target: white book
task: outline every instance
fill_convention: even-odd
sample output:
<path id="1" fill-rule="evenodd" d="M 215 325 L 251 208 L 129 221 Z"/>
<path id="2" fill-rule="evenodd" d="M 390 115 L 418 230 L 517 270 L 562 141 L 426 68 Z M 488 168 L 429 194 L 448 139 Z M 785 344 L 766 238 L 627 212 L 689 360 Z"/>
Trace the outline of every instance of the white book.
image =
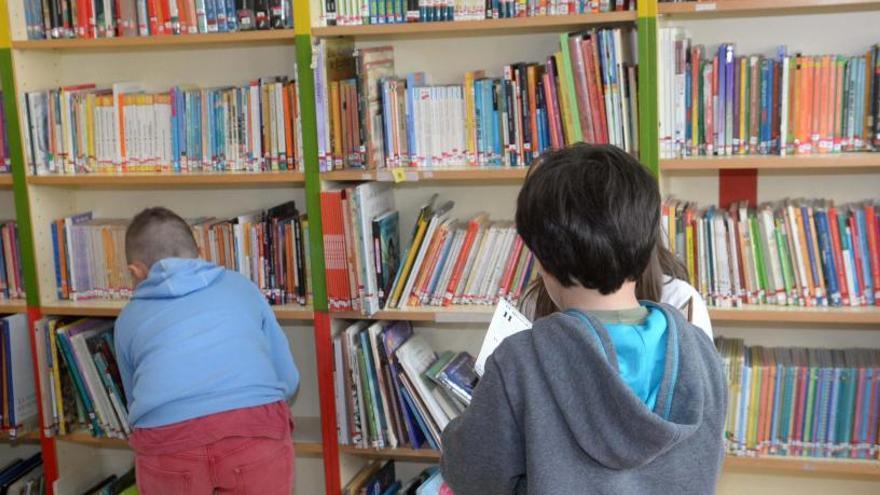
<path id="1" fill-rule="evenodd" d="M 467 233 L 467 229 L 459 227 L 455 230 L 453 241 L 446 259 L 443 271 L 434 290 L 429 299 L 428 304 L 436 306 L 441 304 L 446 293 L 446 291 L 459 256 Z"/>
<path id="2" fill-rule="evenodd" d="M 389 396 L 393 391 L 387 391 L 385 377 L 382 371 L 382 364 L 379 358 L 378 347 L 378 343 L 382 339 L 381 334 L 383 328 L 383 324 L 379 322 L 375 322 L 367 329 L 372 353 L 373 365 L 377 386 L 381 402 L 383 418 L 378 421 L 379 426 L 385 425 L 384 436 L 390 448 L 396 448 L 399 444 L 395 431 L 393 415 L 391 411 Z"/>
<path id="3" fill-rule="evenodd" d="M 359 211 L 356 219 L 360 246 L 363 252 L 363 261 L 361 271 L 363 278 L 364 291 L 363 304 L 363 313 L 369 315 L 374 313 L 380 309 L 378 295 L 378 289 L 374 259 L 374 246 L 372 240 L 372 220 L 385 212 L 395 210 L 394 197 L 391 184 L 384 182 L 369 182 L 355 187 L 355 194 L 358 200 Z"/>
<path id="4" fill-rule="evenodd" d="M 356 411 L 352 411 L 353 417 L 353 422 L 358 431 L 353 433 L 352 442 L 362 447 L 367 447 L 368 437 L 366 433 L 368 420 L 368 415 L 364 398 L 364 394 L 368 392 L 365 384 L 361 383 L 360 366 L 357 357 L 357 350 L 360 344 L 358 337 L 359 332 L 368 326 L 368 322 L 364 321 L 358 321 L 347 328 L 344 332 L 346 343 L 348 347 L 349 365 L 350 378 L 353 385 L 352 395 L 356 406 Z"/>
<path id="5" fill-rule="evenodd" d="M 19 428 L 25 426 L 34 426 L 38 425 L 37 407 L 38 399 L 36 393 L 31 352 L 28 320 L 26 314 L 17 314 L 6 317 L 2 321 L 3 331 L 7 354 L 6 358 L 11 378 L 9 394 L 6 400 L 13 399 L 9 406 L 9 423 L 14 428 Z"/>
<path id="6" fill-rule="evenodd" d="M 474 262 L 469 278 L 462 295 L 462 304 L 472 304 L 476 298 L 490 261 L 495 252 L 499 236 L 499 228 L 497 224 L 491 224 L 476 256 Z"/>
<path id="7" fill-rule="evenodd" d="M 498 303 L 478 355 L 475 361 L 475 370 L 481 377 L 484 373 L 485 365 L 488 358 L 502 342 L 506 338 L 521 331 L 531 329 L 532 323 L 523 315 L 506 299 L 501 299 Z"/>
<path id="8" fill-rule="evenodd" d="M 136 93 L 143 91 L 143 88 L 140 83 L 130 82 L 121 82 L 112 84 L 114 126 L 115 132 L 119 139 L 116 144 L 116 157 L 115 161 L 118 171 L 122 170 L 120 168 L 126 157 L 123 153 L 121 144 L 125 138 L 121 133 L 117 123 L 124 120 L 120 120 L 125 118 L 125 110 L 122 104 L 122 99 L 125 94 Z"/>
<path id="9" fill-rule="evenodd" d="M 787 135 L 788 134 L 789 100 L 790 96 L 789 91 L 789 82 L 790 60 L 792 58 L 783 55 L 782 60 L 781 89 L 780 125 L 779 152 L 784 157 L 787 153 L 786 147 L 788 142 Z"/>
<path id="10" fill-rule="evenodd" d="M 433 385 L 422 376 L 438 357 L 421 335 L 416 334 L 409 339 L 395 352 L 401 366 L 421 399 L 424 403 L 430 415 L 441 431 L 446 427 L 450 419 L 437 400 L 432 391 Z"/>
<path id="11" fill-rule="evenodd" d="M 489 229 L 484 217 L 481 224 L 467 255 L 467 259 L 461 276 L 457 285 L 454 289 L 453 300 L 453 304 L 460 304 L 462 300 L 473 270 L 477 259 L 488 236 Z"/>
<path id="12" fill-rule="evenodd" d="M 82 373 L 85 384 L 94 402 L 96 412 L 102 425 L 109 436 L 118 438 L 123 430 L 110 401 L 107 390 L 104 386 L 86 343 L 86 339 L 99 333 L 104 328 L 96 328 L 70 336 L 70 342 L 79 368 Z M 112 326 L 112 322 L 106 324 Z"/>

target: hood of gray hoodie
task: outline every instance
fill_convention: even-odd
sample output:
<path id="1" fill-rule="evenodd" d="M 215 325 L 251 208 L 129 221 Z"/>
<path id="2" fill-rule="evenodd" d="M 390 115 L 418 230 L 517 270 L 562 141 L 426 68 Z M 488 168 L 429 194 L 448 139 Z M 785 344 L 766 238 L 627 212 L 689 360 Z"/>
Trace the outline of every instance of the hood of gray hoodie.
<path id="1" fill-rule="evenodd" d="M 703 421 L 704 381 L 705 373 L 697 360 L 679 360 L 680 340 L 702 337 L 692 332 L 683 333 L 681 326 L 687 325 L 676 311 L 667 306 L 655 305 L 663 311 L 668 323 L 668 333 L 664 375 L 654 410 L 649 409 L 620 377 L 614 347 L 604 326 L 593 316 L 587 315 L 590 326 L 582 319 L 559 312 L 547 318 L 552 320 L 538 326 L 530 333 L 541 376 L 579 447 L 595 461 L 611 469 L 631 469 L 647 464 L 696 433 Z M 684 392 L 687 397 L 687 407 L 671 408 L 675 394 Z M 590 363 L 582 367 L 572 363 Z"/>

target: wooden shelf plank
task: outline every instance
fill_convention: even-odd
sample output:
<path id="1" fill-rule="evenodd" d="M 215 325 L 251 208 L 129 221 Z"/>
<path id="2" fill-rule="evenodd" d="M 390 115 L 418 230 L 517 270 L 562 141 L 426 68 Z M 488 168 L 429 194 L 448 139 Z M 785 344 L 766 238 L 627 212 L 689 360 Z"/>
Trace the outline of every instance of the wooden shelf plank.
<path id="1" fill-rule="evenodd" d="M 470 21 L 418 23 L 382 24 L 355 26 L 312 27 L 311 32 L 314 37 L 380 37 L 384 38 L 405 37 L 455 37 L 465 35 L 493 35 L 529 32 L 563 31 L 591 25 L 634 22 L 638 16 L 634 10 L 623 12 L 593 13 L 558 16 L 541 16 Z"/>
<path id="2" fill-rule="evenodd" d="M 394 321 L 399 320 L 445 323 L 489 323 L 494 312 L 495 306 L 452 306 L 448 307 L 418 307 L 399 310 L 382 310 L 368 316 L 355 312 L 331 312 L 331 317 L 345 319 L 365 319 Z"/>
<path id="3" fill-rule="evenodd" d="M 756 457 L 726 456 L 723 469 L 733 471 L 764 472 L 768 473 L 810 475 L 829 477 L 840 477 L 880 479 L 880 461 L 862 461 L 858 460 L 774 457 L 770 456 Z M 440 452 L 435 450 L 402 448 L 390 449 L 368 449 L 345 445 L 340 445 L 339 449 L 341 453 L 372 459 L 393 459 L 402 461 L 434 463 L 439 461 Z"/>
<path id="4" fill-rule="evenodd" d="M 5 314 L 22 313 L 26 311 L 26 301 L 19 299 L 13 299 L 9 300 L 0 300 L 0 314 Z"/>
<path id="5" fill-rule="evenodd" d="M 795 14 L 823 12 L 838 12 L 880 9 L 880 1 L 876 0 L 722 0 L 718 1 L 683 2 L 675 3 L 659 3 L 657 12 L 662 15 L 697 17 L 711 17 L 727 15 L 744 15 Z"/>
<path id="6" fill-rule="evenodd" d="M 875 170 L 880 170 L 880 153 L 864 152 L 839 154 L 778 156 L 774 155 L 748 155 L 729 157 L 700 157 L 660 160 L 660 169 L 665 172 L 680 171 L 710 171 L 728 169 L 789 170 L 795 171 L 808 170 L 817 170 L 833 172 L 845 169 L 862 171 Z"/>
<path id="7" fill-rule="evenodd" d="M 431 169 L 409 168 L 404 169 L 404 182 L 430 181 L 485 182 L 513 181 L 518 182 L 524 180 L 529 168 L 521 167 L 467 167 L 465 168 L 443 168 Z M 378 181 L 393 182 L 394 178 L 390 169 L 374 170 L 347 169 L 321 173 L 321 179 L 335 181 Z"/>
<path id="8" fill-rule="evenodd" d="M 0 189 L 11 188 L 13 184 L 12 175 L 8 173 L 0 173 Z"/>
<path id="9" fill-rule="evenodd" d="M 742 308 L 723 309 L 719 308 L 709 308 L 710 317 L 713 323 L 773 323 L 819 325 L 836 325 L 877 326 L 880 330 L 880 307 L 815 308 L 811 307 L 768 306 L 746 306 Z"/>
<path id="10" fill-rule="evenodd" d="M 127 301 L 121 300 L 96 300 L 74 301 L 57 300 L 41 306 L 41 312 L 46 315 L 59 316 L 104 317 L 117 317 Z M 315 317 L 311 306 L 301 306 L 297 304 L 272 306 L 278 320 L 311 320 Z"/>
<path id="11" fill-rule="evenodd" d="M 31 431 L 25 432 L 14 437 L 14 438 L 9 435 L 8 431 L 0 431 L 0 442 L 11 444 L 31 444 L 40 442 L 40 435 L 38 431 Z"/>
<path id="12" fill-rule="evenodd" d="M 304 183 L 304 174 L 298 171 L 284 172 L 214 172 L 175 174 L 142 174 L 138 173 L 116 174 L 56 175 L 34 176 L 28 176 L 27 180 L 29 184 L 62 187 L 97 187 L 130 188 L 157 186 L 170 187 L 217 186 L 279 186 Z"/>
<path id="13" fill-rule="evenodd" d="M 78 50 L 101 49 L 158 48 L 215 45 L 231 45 L 269 43 L 294 43 L 294 29 L 289 29 L 275 30 L 245 31 L 225 33 L 208 33 L 170 36 L 128 37 L 88 39 L 66 39 L 24 40 L 12 41 L 12 48 L 23 50 Z"/>
<path id="14" fill-rule="evenodd" d="M 320 418 L 314 417 L 295 418 L 296 429 L 294 433 L 294 444 L 297 456 L 310 457 L 319 457 L 324 453 L 320 435 Z M 56 437 L 57 440 L 91 446 L 99 448 L 130 449 L 128 441 L 123 439 L 102 437 L 98 438 L 94 437 L 87 431 L 78 431 Z M 35 440 L 39 440 L 38 434 Z"/>

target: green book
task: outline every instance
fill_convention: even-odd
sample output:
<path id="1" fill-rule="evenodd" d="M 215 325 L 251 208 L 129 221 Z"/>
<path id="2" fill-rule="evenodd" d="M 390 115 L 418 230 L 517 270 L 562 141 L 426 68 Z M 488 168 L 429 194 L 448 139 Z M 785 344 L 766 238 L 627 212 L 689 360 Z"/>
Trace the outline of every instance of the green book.
<path id="1" fill-rule="evenodd" d="M 805 412 L 804 419 L 804 425 L 802 442 L 804 443 L 804 452 L 807 452 L 807 444 L 813 441 L 813 430 L 815 402 L 816 400 L 816 388 L 818 380 L 818 368 L 819 364 L 814 350 L 808 350 L 808 364 L 809 368 L 808 375 L 808 379 L 807 396 L 804 405 Z"/>
<path id="2" fill-rule="evenodd" d="M 754 212 L 750 212 L 749 217 L 750 240 L 757 268 L 758 278 L 757 282 L 761 295 L 759 303 L 766 303 L 766 295 L 769 289 L 762 245 L 760 241 L 760 231 L 757 218 Z"/>
<path id="3" fill-rule="evenodd" d="M 784 289 L 789 301 L 796 301 L 797 299 L 794 288 L 794 275 L 791 263 L 790 251 L 789 251 L 784 222 L 782 218 L 775 215 L 775 238 L 779 255 L 782 270 Z"/>
<path id="4" fill-rule="evenodd" d="M 376 416 L 372 397 L 368 390 L 369 384 L 369 380 L 363 348 L 357 345 L 357 357 L 361 379 L 361 390 L 359 391 L 364 399 L 368 418 L 368 438 L 371 445 L 378 445 L 379 434 L 378 419 Z"/>
<path id="5" fill-rule="evenodd" d="M 569 33 L 562 33 L 560 36 L 560 43 L 562 54 L 562 62 L 561 66 L 562 72 L 562 85 L 569 103 L 569 114 L 565 124 L 571 129 L 572 142 L 579 142 L 583 141 L 583 136 L 579 118 L 578 103 L 576 92 L 574 76 L 571 60 L 571 56 L 568 43 L 569 37 Z"/>

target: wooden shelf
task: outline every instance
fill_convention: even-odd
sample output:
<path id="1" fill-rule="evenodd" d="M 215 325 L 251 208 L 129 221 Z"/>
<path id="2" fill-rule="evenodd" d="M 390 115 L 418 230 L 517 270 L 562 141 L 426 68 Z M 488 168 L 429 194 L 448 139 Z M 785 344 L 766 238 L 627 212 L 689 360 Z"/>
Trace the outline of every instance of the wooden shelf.
<path id="1" fill-rule="evenodd" d="M 880 479 L 880 461 L 866 461 L 838 459 L 794 458 L 765 456 L 758 457 L 725 456 L 724 470 L 783 474 L 812 475 L 820 477 L 839 477 Z M 340 445 L 339 449 L 341 453 L 372 459 L 392 459 L 402 461 L 436 463 L 440 458 L 440 452 L 435 450 L 402 448 L 390 449 L 366 449 L 352 446 Z"/>
<path id="2" fill-rule="evenodd" d="M 793 323 L 811 325 L 835 325 L 876 326 L 880 330 L 880 307 L 862 307 L 828 308 L 777 306 L 768 305 L 766 306 L 747 306 L 740 308 L 723 309 L 719 308 L 709 308 L 710 317 L 713 323 L 780 323 L 789 324 Z"/>
<path id="3" fill-rule="evenodd" d="M 246 31 L 224 33 L 207 33 L 171 36 L 127 37 L 88 39 L 64 39 L 24 40 L 12 41 L 12 48 L 22 50 L 79 50 L 102 49 L 157 48 L 215 45 L 230 45 L 272 43 L 294 43 L 294 29 L 289 29 L 276 30 Z"/>
<path id="4" fill-rule="evenodd" d="M 528 171 L 527 167 L 472 167 L 468 168 L 439 168 L 435 169 L 403 168 L 402 180 L 396 182 L 417 182 L 421 181 L 444 182 L 501 182 L 508 181 L 521 182 L 525 177 Z M 372 170 L 347 169 L 321 173 L 321 179 L 332 181 L 374 181 L 395 182 L 395 177 L 390 169 Z"/>
<path id="5" fill-rule="evenodd" d="M 22 313 L 26 311 L 26 301 L 19 299 L 13 299 L 9 300 L 0 300 L 0 314 L 5 314 Z"/>
<path id="6" fill-rule="evenodd" d="M 5 189 L 12 188 L 13 182 L 11 174 L 7 173 L 0 173 L 0 189 Z"/>
<path id="7" fill-rule="evenodd" d="M 368 316 L 355 312 L 331 312 L 331 317 L 343 319 L 363 319 L 395 321 L 400 320 L 443 323 L 489 323 L 495 310 L 494 306 L 461 306 L 439 307 L 418 307 L 399 310 L 383 310 Z"/>
<path id="8" fill-rule="evenodd" d="M 694 17 L 709 17 L 737 15 L 767 15 L 798 14 L 825 12 L 838 12 L 880 9 L 880 1 L 874 0 L 722 0 L 718 1 L 683 2 L 677 3 L 658 3 L 658 13 L 662 15 Z"/>
<path id="9" fill-rule="evenodd" d="M 593 13 L 559 16 L 541 16 L 470 21 L 417 23 L 383 24 L 356 26 L 342 26 L 312 27 L 311 32 L 313 36 L 318 37 L 392 38 L 482 36 L 530 32 L 564 31 L 592 25 L 634 22 L 638 16 L 634 10 L 623 12 Z"/>
<path id="10" fill-rule="evenodd" d="M 340 445 L 339 448 L 340 453 L 352 455 L 360 457 L 375 459 L 392 459 L 400 461 L 435 463 L 439 461 L 440 457 L 440 452 L 432 449 L 415 449 L 407 448 L 385 449 L 378 449 L 360 448 L 355 446 L 345 445 Z"/>
<path id="11" fill-rule="evenodd" d="M 61 316 L 102 317 L 117 317 L 127 301 L 121 300 L 96 300 L 74 301 L 57 300 L 41 306 L 41 311 L 44 315 Z M 272 306 L 278 320 L 311 320 L 315 317 L 311 306 L 301 306 L 297 304 Z"/>
<path id="12" fill-rule="evenodd" d="M 61 187 L 92 188 L 134 188 L 158 186 L 167 187 L 205 187 L 224 186 L 228 187 L 245 186 L 279 186 L 304 183 L 304 173 L 297 171 L 283 172 L 201 172 L 174 174 L 142 174 L 138 173 L 112 174 L 60 175 L 28 176 L 27 182 L 32 185 L 41 185 Z"/>
<path id="13" fill-rule="evenodd" d="M 323 448 L 320 435 L 320 419 L 316 417 L 295 418 L 296 429 L 294 433 L 294 444 L 297 456 L 308 457 L 319 457 L 323 455 Z M 100 448 L 129 449 L 128 441 L 124 439 L 102 437 L 98 438 L 94 437 L 87 431 L 78 431 L 64 435 L 57 436 L 57 440 L 91 446 Z M 35 439 L 39 440 L 38 434 Z"/>
<path id="14" fill-rule="evenodd" d="M 766 456 L 760 457 L 727 456 L 723 468 L 728 471 L 745 472 L 758 472 L 770 474 L 823 477 L 830 478 L 863 479 L 880 480 L 880 461 L 835 459 L 795 458 Z"/>
<path id="15" fill-rule="evenodd" d="M 40 433 L 37 431 L 29 431 L 12 438 L 7 431 L 2 431 L 0 434 L 0 442 L 11 444 L 31 444 L 40 442 Z"/>
<path id="16" fill-rule="evenodd" d="M 748 155 L 729 157 L 700 157 L 660 160 L 660 170 L 666 172 L 689 172 L 740 169 L 751 169 L 781 171 L 787 170 L 794 171 L 819 171 L 834 172 L 842 170 L 871 171 L 880 171 L 880 153 L 868 152 L 855 153 L 777 156 L 773 155 Z"/>

